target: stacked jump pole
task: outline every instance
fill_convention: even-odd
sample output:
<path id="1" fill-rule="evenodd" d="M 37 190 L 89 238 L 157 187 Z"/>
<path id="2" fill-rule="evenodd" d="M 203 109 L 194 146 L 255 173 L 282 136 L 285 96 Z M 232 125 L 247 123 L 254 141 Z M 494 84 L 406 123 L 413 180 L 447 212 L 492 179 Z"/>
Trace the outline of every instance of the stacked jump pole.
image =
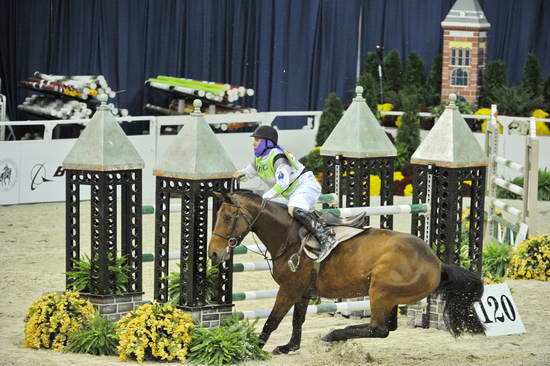
<path id="1" fill-rule="evenodd" d="M 450 103 L 411 158 L 413 166 L 413 204 L 424 203 L 430 205 L 430 213 L 428 217 L 416 214 L 412 215 L 411 233 L 425 240 L 442 262 L 464 266 L 466 263 L 460 263 L 460 254 L 463 246 L 467 244 L 467 251 L 469 259 L 469 269 L 480 274 L 482 267 L 482 254 L 487 157 L 455 105 L 456 95 L 450 94 Z M 437 298 L 428 297 L 426 310 L 409 305 L 409 314 L 416 325 L 441 329 L 445 327 L 440 313 Z M 471 181 L 470 196 L 469 226 L 465 235 L 462 220 L 464 209 L 464 187 L 467 181 Z"/>
<path id="2" fill-rule="evenodd" d="M 505 243 L 515 247 L 527 237 L 530 217 L 536 213 L 538 189 L 539 141 L 536 135 L 536 121 L 534 117 L 531 118 L 529 132 L 525 139 L 525 156 L 523 165 L 514 162 L 499 155 L 499 129 L 497 125 L 497 109 L 493 104 L 490 119 L 485 137 L 485 150 L 488 156 L 489 165 L 488 170 L 487 198 L 488 204 L 488 215 L 486 237 L 488 241 L 495 238 L 501 243 Z M 497 186 L 519 195 L 523 201 L 522 210 L 510 206 L 496 197 L 496 190 Z M 523 175 L 523 187 L 518 186 L 506 180 L 498 171 L 504 167 L 511 168 Z M 496 209 L 504 211 L 513 217 L 516 222 L 512 223 L 496 214 Z"/>
<path id="3" fill-rule="evenodd" d="M 207 304 L 206 295 L 208 286 L 207 277 L 207 260 L 208 226 L 209 221 L 215 224 L 217 210 L 221 203 L 212 193 L 217 192 L 227 192 L 231 191 L 232 178 L 235 168 L 231 160 L 200 111 L 201 101 L 195 99 L 191 122 L 186 123 L 153 170 L 156 180 L 155 220 L 154 299 L 160 302 L 169 302 L 168 293 L 170 214 L 170 199 L 176 197 L 181 200 L 180 211 L 181 216 L 180 239 L 180 297 L 178 307 L 191 313 L 195 322 L 206 327 L 218 326 L 222 318 L 232 314 L 232 261 L 227 261 L 220 265 L 218 280 L 218 294 L 214 304 Z M 212 199 L 213 215 L 209 218 L 208 209 L 210 199 Z"/>

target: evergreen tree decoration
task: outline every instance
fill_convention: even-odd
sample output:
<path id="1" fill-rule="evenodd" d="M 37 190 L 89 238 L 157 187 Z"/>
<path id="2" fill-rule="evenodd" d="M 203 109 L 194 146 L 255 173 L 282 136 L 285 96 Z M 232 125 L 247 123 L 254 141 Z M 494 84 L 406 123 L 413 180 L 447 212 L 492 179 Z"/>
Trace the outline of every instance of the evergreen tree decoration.
<path id="1" fill-rule="evenodd" d="M 398 51 L 394 49 L 384 58 L 384 79 L 385 85 L 384 89 L 391 91 L 399 92 L 401 86 L 402 76 L 401 63 Z"/>
<path id="2" fill-rule="evenodd" d="M 442 55 L 440 54 L 435 56 L 432 62 L 432 67 L 426 81 L 426 88 L 427 96 L 426 101 L 428 105 L 434 106 L 439 104 L 441 99 L 442 71 Z"/>
<path id="3" fill-rule="evenodd" d="M 544 85 L 543 92 L 544 103 L 544 107 L 545 111 L 550 112 L 550 74 Z"/>
<path id="4" fill-rule="evenodd" d="M 378 57 L 376 53 L 371 51 L 372 52 L 368 52 L 366 60 L 363 63 L 361 67 L 361 76 L 365 73 L 372 75 L 372 77 L 376 80 L 378 80 L 378 68 L 379 64 L 378 61 Z"/>
<path id="5" fill-rule="evenodd" d="M 538 59 L 535 54 L 529 53 L 527 57 L 523 72 L 522 86 L 529 91 L 536 97 L 542 95 L 543 78 L 541 73 Z"/>
<path id="6" fill-rule="evenodd" d="M 480 96 L 478 102 L 479 107 L 490 107 L 491 104 L 495 104 L 495 101 L 490 98 L 494 90 L 507 86 L 506 68 L 505 63 L 501 60 L 493 60 L 487 64 L 486 71 L 483 78 L 483 82 L 480 91 Z"/>
<path id="7" fill-rule="evenodd" d="M 316 138 L 316 146 L 322 146 L 338 122 L 341 118 L 343 113 L 343 107 L 341 101 L 333 91 L 328 96 L 326 100 L 322 115 L 321 114 L 319 127 Z"/>
<path id="8" fill-rule="evenodd" d="M 541 107 L 544 102 L 541 95 L 536 96 L 529 90 L 521 86 L 510 87 L 504 86 L 499 88 L 495 88 L 491 90 L 490 99 L 492 103 L 498 105 L 499 114 L 517 116 L 530 116 L 534 110 Z"/>
<path id="9" fill-rule="evenodd" d="M 405 86 L 414 86 L 418 88 L 422 88 L 425 84 L 426 80 L 425 71 L 425 64 L 421 57 L 415 52 L 410 52 L 407 58 L 406 64 L 403 76 Z"/>
<path id="10" fill-rule="evenodd" d="M 407 164 L 408 164 L 412 155 L 418 147 L 420 143 L 420 127 L 419 118 L 416 114 L 419 112 L 420 102 L 418 94 L 408 94 L 402 92 L 401 99 L 405 113 L 402 117 L 401 124 L 398 128 L 396 139 L 397 156 L 396 163 L 396 170 L 401 170 Z"/>
<path id="11" fill-rule="evenodd" d="M 376 78 L 374 78 L 367 70 L 360 75 L 357 85 L 362 86 L 364 91 L 363 96 L 365 98 L 366 102 L 371 109 L 375 111 L 377 108 L 377 104 L 380 103 L 379 88 L 379 84 Z"/>

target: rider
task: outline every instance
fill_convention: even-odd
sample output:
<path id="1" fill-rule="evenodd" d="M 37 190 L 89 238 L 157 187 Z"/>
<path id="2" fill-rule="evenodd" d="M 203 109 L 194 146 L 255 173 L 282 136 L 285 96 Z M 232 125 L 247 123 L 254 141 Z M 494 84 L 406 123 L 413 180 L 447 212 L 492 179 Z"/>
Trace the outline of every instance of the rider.
<path id="1" fill-rule="evenodd" d="M 321 192 L 321 188 L 311 171 L 307 170 L 290 152 L 278 145 L 278 134 L 274 127 L 268 126 L 259 126 L 250 137 L 254 137 L 253 145 L 254 149 L 255 161 L 244 168 L 235 172 L 233 177 L 249 179 L 258 176 L 271 188 L 261 198 L 268 200 L 280 195 L 288 199 L 288 213 L 296 219 L 316 237 L 320 245 L 318 256 L 321 260 L 325 257 L 327 250 L 335 244 L 335 238 L 331 233 L 318 219 L 312 212 Z"/>

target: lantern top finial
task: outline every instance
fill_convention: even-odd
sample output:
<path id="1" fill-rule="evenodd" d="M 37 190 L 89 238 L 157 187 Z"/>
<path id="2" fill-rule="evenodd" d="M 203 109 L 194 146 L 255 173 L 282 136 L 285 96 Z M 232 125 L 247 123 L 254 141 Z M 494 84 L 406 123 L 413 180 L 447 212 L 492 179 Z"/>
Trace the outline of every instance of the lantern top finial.
<path id="1" fill-rule="evenodd" d="M 193 111 L 192 115 L 202 115 L 201 110 L 202 105 L 202 101 L 199 99 L 195 99 L 193 102 L 194 111 Z"/>
<path id="2" fill-rule="evenodd" d="M 457 99 L 457 95 L 453 93 L 452 92 L 449 96 L 449 108 L 455 109 L 457 108 L 456 103 Z"/>
<path id="3" fill-rule="evenodd" d="M 365 99 L 363 97 L 364 88 L 362 86 L 358 85 L 355 89 L 356 94 L 355 98 L 352 99 L 355 101 L 365 101 Z"/>
<path id="4" fill-rule="evenodd" d="M 98 101 L 101 103 L 99 108 L 102 109 L 106 110 L 109 109 L 107 105 L 108 97 L 108 95 L 104 93 L 102 93 L 97 96 Z"/>

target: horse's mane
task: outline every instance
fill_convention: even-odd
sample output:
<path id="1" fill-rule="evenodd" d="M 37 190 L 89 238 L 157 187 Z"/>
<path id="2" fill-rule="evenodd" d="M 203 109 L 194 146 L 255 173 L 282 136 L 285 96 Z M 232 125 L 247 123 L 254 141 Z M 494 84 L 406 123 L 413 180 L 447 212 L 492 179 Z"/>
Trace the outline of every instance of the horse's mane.
<path id="1" fill-rule="evenodd" d="M 251 199 L 255 201 L 260 201 L 261 203 L 262 197 L 253 191 L 251 190 L 244 189 L 240 189 L 233 192 L 235 194 Z M 268 201 L 268 203 L 278 206 L 283 209 L 288 210 L 288 206 L 285 204 L 278 202 L 272 201 Z"/>

